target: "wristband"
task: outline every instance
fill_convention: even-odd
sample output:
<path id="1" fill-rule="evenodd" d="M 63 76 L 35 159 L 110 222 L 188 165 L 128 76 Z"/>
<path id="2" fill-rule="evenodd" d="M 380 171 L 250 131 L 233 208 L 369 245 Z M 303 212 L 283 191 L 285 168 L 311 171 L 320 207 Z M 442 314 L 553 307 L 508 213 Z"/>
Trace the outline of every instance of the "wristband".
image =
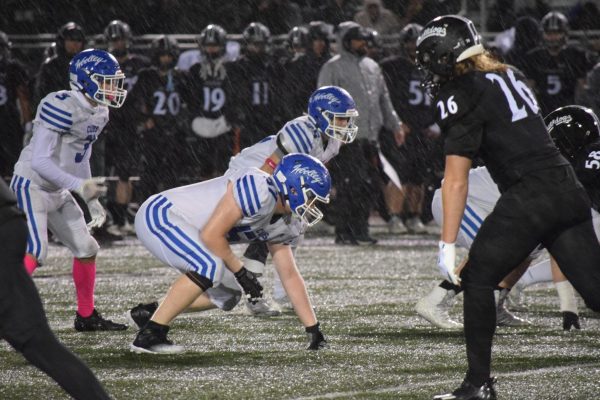
<path id="1" fill-rule="evenodd" d="M 276 170 L 275 169 L 277 165 L 270 157 L 265 160 L 265 161 L 268 166 L 274 170 Z"/>

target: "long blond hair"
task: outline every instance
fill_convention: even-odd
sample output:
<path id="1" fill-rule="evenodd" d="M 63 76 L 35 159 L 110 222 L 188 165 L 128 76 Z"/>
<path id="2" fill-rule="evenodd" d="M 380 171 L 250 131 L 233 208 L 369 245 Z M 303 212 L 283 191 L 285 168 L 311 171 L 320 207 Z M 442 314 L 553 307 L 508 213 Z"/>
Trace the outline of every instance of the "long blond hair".
<path id="1" fill-rule="evenodd" d="M 500 61 L 493 55 L 487 51 L 486 52 L 470 57 L 465 60 L 460 62 L 455 65 L 455 74 L 458 76 L 473 70 L 484 72 L 507 72 L 508 66 Z"/>

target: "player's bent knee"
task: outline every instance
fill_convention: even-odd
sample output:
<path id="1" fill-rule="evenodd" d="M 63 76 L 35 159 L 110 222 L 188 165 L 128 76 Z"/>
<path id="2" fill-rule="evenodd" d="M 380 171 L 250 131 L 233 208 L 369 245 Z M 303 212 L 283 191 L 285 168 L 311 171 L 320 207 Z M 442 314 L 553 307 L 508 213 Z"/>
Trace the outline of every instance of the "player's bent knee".
<path id="1" fill-rule="evenodd" d="M 202 289 L 203 292 L 212 287 L 213 286 L 213 282 L 209 279 L 201 275 L 194 271 L 190 271 L 186 273 L 186 275 L 189 279 Z"/>
<path id="2" fill-rule="evenodd" d="M 89 236 L 89 238 L 79 245 L 77 249 L 73 252 L 74 257 L 80 259 L 85 259 L 92 258 L 96 256 L 99 250 L 99 245 L 93 237 Z"/>

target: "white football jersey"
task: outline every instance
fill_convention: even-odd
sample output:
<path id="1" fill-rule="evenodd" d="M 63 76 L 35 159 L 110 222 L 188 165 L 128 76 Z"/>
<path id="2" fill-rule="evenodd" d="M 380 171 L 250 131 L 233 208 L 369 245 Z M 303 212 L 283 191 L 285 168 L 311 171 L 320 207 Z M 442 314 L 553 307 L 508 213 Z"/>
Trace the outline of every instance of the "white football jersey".
<path id="1" fill-rule="evenodd" d="M 317 127 L 312 121 L 310 117 L 305 115 L 297 118 L 286 123 L 282 129 L 275 135 L 268 136 L 259 142 L 242 150 L 237 156 L 232 157 L 226 175 L 243 168 L 252 167 L 260 168 L 264 163 L 267 157 L 271 156 L 277 149 L 277 140 L 285 149 L 287 154 L 298 153 L 311 155 L 318 159 L 323 163 L 327 162 L 339 153 L 341 142 L 331 138 L 327 141 L 327 146 L 324 147 L 322 136 Z"/>
<path id="2" fill-rule="evenodd" d="M 230 231 L 227 238 L 230 243 L 246 243 L 254 241 L 267 241 L 276 243 L 293 244 L 301 233 L 302 225 L 299 219 L 288 216 L 273 216 L 277 200 L 277 190 L 273 181 L 269 174 L 256 168 L 245 168 L 229 175 L 198 183 L 167 190 L 159 194 L 172 204 L 169 208 L 170 212 L 181 217 L 197 229 L 201 231 L 225 193 L 229 182 L 233 182 L 233 191 L 235 200 L 241 209 L 243 216 Z"/>
<path id="3" fill-rule="evenodd" d="M 500 197 L 500 193 L 496 184 L 490 175 L 486 167 L 480 167 L 470 170 L 469 174 L 468 203 L 472 205 L 476 205 L 480 210 L 484 211 L 486 216 L 491 213 Z"/>
<path id="4" fill-rule="evenodd" d="M 30 143 L 23 149 L 14 170 L 15 174 L 28 179 L 46 190 L 53 191 L 61 189 L 39 176 L 31 167 L 31 160 L 35 155 L 32 150 L 36 141 L 35 126 L 42 126 L 59 134 L 58 143 L 52 155 L 52 161 L 67 173 L 82 179 L 89 179 L 89 160 L 91 153 L 91 146 L 96 141 L 109 119 L 109 111 L 107 106 L 102 105 L 92 106 L 79 91 L 64 90 L 51 93 L 42 99 L 38 107 L 34 122 L 34 133 Z"/>

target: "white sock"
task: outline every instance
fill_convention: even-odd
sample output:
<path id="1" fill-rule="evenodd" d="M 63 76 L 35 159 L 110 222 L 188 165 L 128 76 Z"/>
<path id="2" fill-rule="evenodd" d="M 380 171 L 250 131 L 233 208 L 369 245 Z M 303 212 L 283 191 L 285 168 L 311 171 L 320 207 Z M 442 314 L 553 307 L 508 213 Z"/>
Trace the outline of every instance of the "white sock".
<path id="1" fill-rule="evenodd" d="M 527 287 L 534 284 L 538 283 L 547 282 L 552 282 L 552 273 L 551 268 L 550 259 L 546 259 L 529 267 L 527 270 L 517 283 L 519 285 L 523 287 Z"/>
<path id="2" fill-rule="evenodd" d="M 575 291 L 573 287 L 567 280 L 555 283 L 556 290 L 557 290 L 560 301 L 560 311 L 563 312 L 567 311 L 572 312 L 576 314 L 578 313 L 577 302 L 575 295 Z"/>

